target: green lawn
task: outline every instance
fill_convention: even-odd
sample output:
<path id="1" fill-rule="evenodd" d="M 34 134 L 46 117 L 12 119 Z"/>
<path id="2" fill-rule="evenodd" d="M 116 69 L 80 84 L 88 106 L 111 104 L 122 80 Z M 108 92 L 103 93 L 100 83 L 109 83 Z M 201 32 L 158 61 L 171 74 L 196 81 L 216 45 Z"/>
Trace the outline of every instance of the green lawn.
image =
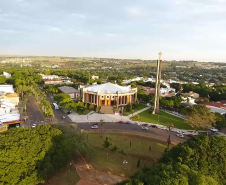
<path id="1" fill-rule="evenodd" d="M 149 109 L 145 111 L 140 113 L 140 120 L 141 122 L 145 122 L 159 124 L 163 125 L 174 124 L 175 129 L 176 128 L 183 129 L 192 129 L 192 127 L 184 122 L 184 120 L 180 118 L 167 113 L 161 111 L 161 115 L 158 116 L 157 114 L 153 115 L 152 114 L 150 110 L 151 109 Z M 159 116 L 159 120 L 158 122 L 158 118 Z"/>
<path id="2" fill-rule="evenodd" d="M 142 109 L 147 107 L 147 105 L 141 104 L 139 104 L 135 109 L 134 111 L 128 112 L 124 111 L 123 114 L 125 115 L 129 115 Z"/>
<path id="3" fill-rule="evenodd" d="M 90 160 L 91 165 L 97 170 L 128 177 L 135 173 L 139 168 L 137 168 L 137 162 L 140 157 L 141 163 L 140 168 L 142 167 L 150 165 L 158 161 L 164 151 L 166 147 L 165 143 L 158 142 L 149 138 L 140 136 L 132 135 L 125 135 L 115 133 L 113 134 L 103 134 L 103 137 L 101 137 L 100 133 L 88 133 L 89 141 L 95 150 L 95 154 L 94 158 Z M 118 153 L 114 153 L 108 149 L 103 149 L 102 144 L 107 136 L 111 141 L 113 143 L 119 148 L 119 150 L 123 149 L 125 155 Z M 123 164 L 124 159 L 129 163 Z M 152 146 L 150 151 L 149 146 Z M 130 145 L 130 140 L 131 142 L 131 148 Z"/>
<path id="4" fill-rule="evenodd" d="M 80 115 L 86 115 L 92 111 L 93 110 L 89 110 L 89 109 L 84 108 L 82 109 L 77 110 L 77 113 Z"/>

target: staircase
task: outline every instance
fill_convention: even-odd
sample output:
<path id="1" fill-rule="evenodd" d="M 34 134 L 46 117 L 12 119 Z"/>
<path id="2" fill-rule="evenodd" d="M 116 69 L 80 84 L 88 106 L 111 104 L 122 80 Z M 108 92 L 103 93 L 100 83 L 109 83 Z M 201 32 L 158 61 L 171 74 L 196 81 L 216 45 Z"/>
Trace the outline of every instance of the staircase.
<path id="1" fill-rule="evenodd" d="M 103 114 L 114 114 L 114 111 L 112 106 L 101 106 L 100 113 Z"/>

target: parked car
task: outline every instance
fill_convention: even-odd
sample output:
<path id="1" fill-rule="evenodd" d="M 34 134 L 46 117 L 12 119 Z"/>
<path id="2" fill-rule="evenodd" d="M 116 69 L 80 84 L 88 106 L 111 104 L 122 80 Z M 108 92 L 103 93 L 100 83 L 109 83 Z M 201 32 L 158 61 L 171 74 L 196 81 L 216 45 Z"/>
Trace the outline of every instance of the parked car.
<path id="1" fill-rule="evenodd" d="M 19 128 L 21 126 L 18 124 L 16 124 L 16 128 Z"/>
<path id="2" fill-rule="evenodd" d="M 72 112 L 72 110 L 71 110 L 66 113 L 67 114 L 71 114 Z"/>
<path id="3" fill-rule="evenodd" d="M 142 130 L 148 130 L 148 127 L 146 126 L 142 126 Z"/>
<path id="4" fill-rule="evenodd" d="M 149 125 L 147 124 L 143 124 L 141 125 L 147 127 Z"/>
<path id="5" fill-rule="evenodd" d="M 121 121 L 118 121 L 119 124 L 123 124 L 125 122 Z"/>
<path id="6" fill-rule="evenodd" d="M 65 119 L 65 116 L 60 117 L 63 119 Z"/>
<path id="7" fill-rule="evenodd" d="M 177 134 L 177 136 L 183 138 L 185 136 L 182 134 Z"/>
<path id="8" fill-rule="evenodd" d="M 194 137 L 194 135 L 193 134 L 189 134 L 186 136 L 190 137 Z"/>
<path id="9" fill-rule="evenodd" d="M 155 128 L 159 128 L 155 125 L 150 125 L 150 127 Z"/>
<path id="10" fill-rule="evenodd" d="M 38 125 L 34 124 L 31 124 L 33 125 L 30 127 L 34 128 Z"/>
<path id="11" fill-rule="evenodd" d="M 91 126 L 91 129 L 98 129 L 98 125 L 95 124 Z"/>
<path id="12" fill-rule="evenodd" d="M 183 131 L 178 130 L 177 133 L 180 134 L 185 134 L 185 132 Z"/>
<path id="13" fill-rule="evenodd" d="M 131 122 L 130 121 L 126 121 L 125 124 L 131 124 Z"/>

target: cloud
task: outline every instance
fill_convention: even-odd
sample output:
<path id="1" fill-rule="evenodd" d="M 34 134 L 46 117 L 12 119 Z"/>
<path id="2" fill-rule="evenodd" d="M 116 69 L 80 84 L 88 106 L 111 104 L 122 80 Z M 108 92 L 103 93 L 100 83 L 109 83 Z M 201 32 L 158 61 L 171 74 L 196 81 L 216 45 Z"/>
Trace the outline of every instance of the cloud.
<path id="1" fill-rule="evenodd" d="M 15 33 L 16 31 L 15 30 L 7 29 L 0 29 L 0 32 L 5 33 Z"/>
<path id="2" fill-rule="evenodd" d="M 50 27 L 49 26 L 48 31 L 59 32 L 61 31 L 61 29 L 56 27 Z"/>
<path id="3" fill-rule="evenodd" d="M 74 18 L 75 17 L 83 19 L 86 19 L 87 17 L 86 16 L 82 14 L 73 13 L 71 14 Z"/>

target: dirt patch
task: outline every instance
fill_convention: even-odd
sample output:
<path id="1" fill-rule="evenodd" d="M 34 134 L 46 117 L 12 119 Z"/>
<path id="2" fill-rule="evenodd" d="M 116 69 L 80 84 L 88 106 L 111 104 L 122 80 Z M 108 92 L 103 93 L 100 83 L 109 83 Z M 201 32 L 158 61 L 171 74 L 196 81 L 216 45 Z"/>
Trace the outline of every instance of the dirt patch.
<path id="1" fill-rule="evenodd" d="M 86 180 L 81 179 L 77 184 L 78 185 L 100 185 L 98 183 L 94 182 L 93 182 Z"/>

